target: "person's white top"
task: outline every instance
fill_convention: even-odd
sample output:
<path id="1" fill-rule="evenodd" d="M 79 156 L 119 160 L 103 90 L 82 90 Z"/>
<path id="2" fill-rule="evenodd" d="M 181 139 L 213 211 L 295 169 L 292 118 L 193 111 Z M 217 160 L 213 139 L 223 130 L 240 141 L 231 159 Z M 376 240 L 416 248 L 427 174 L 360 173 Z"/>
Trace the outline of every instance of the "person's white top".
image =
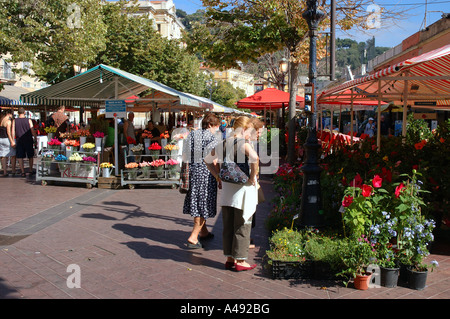
<path id="1" fill-rule="evenodd" d="M 239 209 L 243 211 L 243 219 L 247 222 L 256 211 L 256 207 L 258 203 L 258 194 L 257 187 L 248 182 L 244 185 L 240 185 L 227 182 L 222 182 L 222 188 L 221 201 L 220 206 L 228 206 L 233 207 Z"/>

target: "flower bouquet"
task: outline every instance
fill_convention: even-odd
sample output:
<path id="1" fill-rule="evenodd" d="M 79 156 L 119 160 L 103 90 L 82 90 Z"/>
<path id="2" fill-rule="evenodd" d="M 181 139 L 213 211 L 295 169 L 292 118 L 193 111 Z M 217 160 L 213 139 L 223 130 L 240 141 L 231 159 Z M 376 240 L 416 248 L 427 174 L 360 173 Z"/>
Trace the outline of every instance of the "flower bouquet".
<path id="1" fill-rule="evenodd" d="M 169 177 L 175 179 L 180 178 L 180 174 L 179 171 L 180 167 L 179 166 L 179 162 L 173 159 L 169 159 L 166 163 L 168 165 L 169 171 Z"/>
<path id="2" fill-rule="evenodd" d="M 65 155 L 61 154 L 60 154 L 55 157 L 55 161 L 57 161 L 60 172 L 63 172 L 66 168 L 68 164 L 66 163 L 68 159 L 67 158 Z"/>
<path id="3" fill-rule="evenodd" d="M 95 138 L 102 138 L 106 135 L 102 132 L 98 131 L 96 132 L 91 135 Z"/>
<path id="4" fill-rule="evenodd" d="M 78 152 L 74 152 L 69 156 L 69 160 L 72 164 L 71 163 L 72 170 L 71 168 L 72 173 L 76 175 L 78 173 L 80 166 L 81 161 L 83 161 L 83 159 Z"/>
<path id="5" fill-rule="evenodd" d="M 52 126 L 47 126 L 49 127 L 45 127 L 44 129 L 47 134 L 51 133 L 55 133 L 57 129 L 56 127 Z"/>
<path id="6" fill-rule="evenodd" d="M 87 152 L 88 153 L 92 153 L 94 152 L 95 144 L 91 143 L 86 143 L 82 144 L 82 147 L 83 151 Z"/>
<path id="7" fill-rule="evenodd" d="M 155 142 L 156 143 L 152 143 L 148 148 L 152 156 L 153 160 L 155 160 L 159 157 L 160 151 L 162 148 L 159 144 Z"/>
<path id="8" fill-rule="evenodd" d="M 111 172 L 113 167 L 114 167 L 113 164 L 112 164 L 108 162 L 104 162 L 100 164 L 100 168 L 102 169 L 102 176 L 105 177 L 110 177 Z"/>
<path id="9" fill-rule="evenodd" d="M 143 178 L 150 178 L 150 172 L 151 166 L 149 162 L 145 161 L 142 162 L 138 164 L 141 169 L 143 174 Z"/>
<path id="10" fill-rule="evenodd" d="M 150 162 L 150 167 L 151 165 L 154 169 L 155 168 L 158 178 L 162 178 L 164 174 L 164 171 L 163 171 L 165 163 L 164 160 L 160 159 L 156 159 L 158 160 L 152 160 L 154 161 Z"/>
<path id="11" fill-rule="evenodd" d="M 64 142 L 65 145 L 68 146 L 76 147 L 80 146 L 80 142 L 78 140 L 70 139 L 66 139 Z"/>
<path id="12" fill-rule="evenodd" d="M 151 132 L 147 130 L 144 130 L 141 136 L 142 136 L 143 139 L 149 139 L 153 138 L 153 136 Z"/>
<path id="13" fill-rule="evenodd" d="M 141 155 L 144 148 L 142 144 L 138 144 L 134 146 L 129 149 L 133 152 L 134 155 Z"/>
<path id="14" fill-rule="evenodd" d="M 51 163 L 54 157 L 54 151 L 52 150 L 47 150 L 42 153 L 42 157 L 41 159 L 43 166 L 43 167 L 48 174 L 50 170 Z"/>
<path id="15" fill-rule="evenodd" d="M 163 132 L 165 133 L 160 134 L 161 139 L 168 139 L 170 137 L 170 133 L 169 135 L 168 131 Z"/>
<path id="16" fill-rule="evenodd" d="M 97 161 L 95 157 L 89 156 L 83 156 L 82 159 L 85 164 L 88 164 L 92 165 L 96 163 Z"/>
<path id="17" fill-rule="evenodd" d="M 130 162 L 132 163 L 125 164 L 125 167 L 128 171 L 128 179 L 131 180 L 135 180 L 137 176 L 137 171 L 139 166 L 138 163 L 134 162 Z"/>
<path id="18" fill-rule="evenodd" d="M 58 139 L 54 138 L 52 138 L 47 144 L 50 149 L 58 150 L 59 149 L 61 144 L 63 144 Z"/>
<path id="19" fill-rule="evenodd" d="M 178 154 L 178 150 L 180 149 L 178 145 L 174 144 L 167 144 L 164 148 L 166 151 L 167 152 L 171 154 L 171 156 L 177 156 Z"/>
<path id="20" fill-rule="evenodd" d="M 137 145 L 135 144 L 137 144 L 136 140 L 130 137 L 127 137 L 127 144 Z"/>
<path id="21" fill-rule="evenodd" d="M 96 151 L 101 152 L 102 148 L 102 142 L 105 135 L 103 132 L 98 131 L 91 135 L 95 138 L 95 141 Z"/>

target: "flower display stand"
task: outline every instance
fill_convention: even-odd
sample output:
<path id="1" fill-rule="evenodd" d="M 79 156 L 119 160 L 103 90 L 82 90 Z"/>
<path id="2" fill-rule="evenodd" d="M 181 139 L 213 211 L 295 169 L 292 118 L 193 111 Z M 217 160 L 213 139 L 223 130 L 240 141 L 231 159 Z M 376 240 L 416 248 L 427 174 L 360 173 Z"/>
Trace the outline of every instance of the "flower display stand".
<path id="1" fill-rule="evenodd" d="M 136 185 L 167 185 L 175 188 L 179 186 L 179 174 L 176 174 L 179 170 L 173 170 L 173 167 L 165 163 L 164 165 L 159 167 L 155 166 L 150 166 L 134 168 L 126 168 L 121 170 L 120 181 L 121 186 L 126 186 L 131 189 L 134 189 Z M 140 163 L 145 162 L 149 163 L 155 161 L 162 160 L 164 163 L 171 159 L 171 154 L 163 154 L 158 150 L 158 154 L 150 152 L 150 154 L 143 154 L 139 156 Z M 132 162 L 129 161 L 135 159 L 133 154 L 129 153 L 124 148 L 125 166 Z M 175 174 L 171 174 L 173 171 Z"/>
<path id="2" fill-rule="evenodd" d="M 51 151 L 55 154 L 51 161 L 47 158 L 39 156 L 37 160 L 36 181 L 41 182 L 41 185 L 45 186 L 50 182 L 64 182 L 85 184 L 87 188 L 91 188 L 97 184 L 98 180 L 99 167 L 98 164 L 76 162 L 70 162 L 69 159 L 70 155 L 74 153 L 74 151 L 66 148 L 57 150 L 44 149 L 43 155 L 47 151 Z M 90 155 L 96 157 L 97 157 L 97 163 L 99 162 L 99 153 L 92 154 L 88 153 L 78 152 L 80 156 Z M 66 160 L 57 160 L 60 156 L 65 156 Z"/>

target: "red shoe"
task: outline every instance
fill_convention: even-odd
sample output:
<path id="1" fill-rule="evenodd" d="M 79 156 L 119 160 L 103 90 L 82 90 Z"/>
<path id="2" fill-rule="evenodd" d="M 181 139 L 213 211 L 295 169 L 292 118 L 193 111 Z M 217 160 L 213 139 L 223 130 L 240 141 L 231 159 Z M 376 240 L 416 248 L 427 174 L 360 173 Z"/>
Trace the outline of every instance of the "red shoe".
<path id="1" fill-rule="evenodd" d="M 243 271 L 250 270 L 254 269 L 257 265 L 255 264 L 249 266 L 249 267 L 238 265 L 240 264 L 235 264 L 235 270 L 238 271 Z"/>
<path id="2" fill-rule="evenodd" d="M 230 270 L 234 268 L 236 264 L 233 262 L 228 262 L 228 260 L 225 264 L 225 269 Z"/>

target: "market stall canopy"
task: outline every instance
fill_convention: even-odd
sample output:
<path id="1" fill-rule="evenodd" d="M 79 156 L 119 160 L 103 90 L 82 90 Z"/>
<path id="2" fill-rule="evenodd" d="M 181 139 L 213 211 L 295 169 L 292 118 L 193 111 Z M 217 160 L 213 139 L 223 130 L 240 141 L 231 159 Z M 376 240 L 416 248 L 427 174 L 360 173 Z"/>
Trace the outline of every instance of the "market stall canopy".
<path id="1" fill-rule="evenodd" d="M 335 111 L 338 110 L 350 110 L 352 107 L 354 111 L 365 110 L 376 110 L 378 106 L 378 100 L 368 99 L 364 93 L 353 92 L 352 94 L 351 90 L 345 90 L 342 95 L 332 96 L 321 98 L 319 98 L 317 102 L 323 109 L 327 109 Z M 390 105 L 382 100 L 381 103 L 382 110 L 386 109 Z M 351 102 L 353 98 L 353 103 Z"/>
<path id="2" fill-rule="evenodd" d="M 30 91 L 23 88 L 11 85 L 4 85 L 2 90 L 0 92 L 0 106 L 25 106 L 30 104 L 24 103 L 20 100 L 20 98 L 21 94 L 25 94 L 30 92 Z"/>
<path id="3" fill-rule="evenodd" d="M 106 100 L 122 99 L 124 100 L 133 95 L 137 96 L 144 91 L 152 89 L 156 92 L 161 92 L 170 97 L 170 101 L 165 100 L 172 105 L 185 105 L 195 107 L 201 107 L 202 102 L 189 96 L 182 92 L 178 91 L 158 82 L 141 77 L 107 65 L 101 64 L 78 75 L 56 84 L 33 92 L 21 95 L 21 101 L 25 103 L 31 103 L 39 105 L 46 105 L 83 106 L 100 107 L 104 106 Z"/>
<path id="4" fill-rule="evenodd" d="M 362 98 L 376 100 L 380 98 L 386 101 L 397 103 L 403 105 L 406 98 L 412 107 L 419 107 L 426 106 L 438 109 L 449 104 L 450 88 L 450 43 L 440 48 L 406 60 L 363 77 L 345 82 L 333 87 L 325 89 L 319 96 L 319 99 L 341 96 L 343 98 L 349 98 L 348 90 L 354 88 L 363 93 L 354 99 L 357 100 Z"/>
<path id="5" fill-rule="evenodd" d="M 290 93 L 286 92 L 273 88 L 268 88 L 258 92 L 239 101 L 236 104 L 238 108 L 257 110 L 270 109 L 278 109 L 283 107 L 288 107 L 289 103 L 289 99 Z M 296 100 L 297 108 L 304 108 L 304 98 L 297 95 Z"/>
<path id="6" fill-rule="evenodd" d="M 156 109 L 160 111 L 167 111 L 176 112 L 188 110 L 191 111 L 201 111 L 201 112 L 210 110 L 214 106 L 210 103 L 202 100 L 198 97 L 192 96 L 190 97 L 197 103 L 180 104 L 178 97 L 161 91 L 154 91 L 141 97 L 137 96 L 132 96 L 125 99 L 128 106 L 130 108 L 135 112 L 145 112 L 152 111 Z M 179 92 L 189 98 L 190 94 L 183 92 Z"/>

